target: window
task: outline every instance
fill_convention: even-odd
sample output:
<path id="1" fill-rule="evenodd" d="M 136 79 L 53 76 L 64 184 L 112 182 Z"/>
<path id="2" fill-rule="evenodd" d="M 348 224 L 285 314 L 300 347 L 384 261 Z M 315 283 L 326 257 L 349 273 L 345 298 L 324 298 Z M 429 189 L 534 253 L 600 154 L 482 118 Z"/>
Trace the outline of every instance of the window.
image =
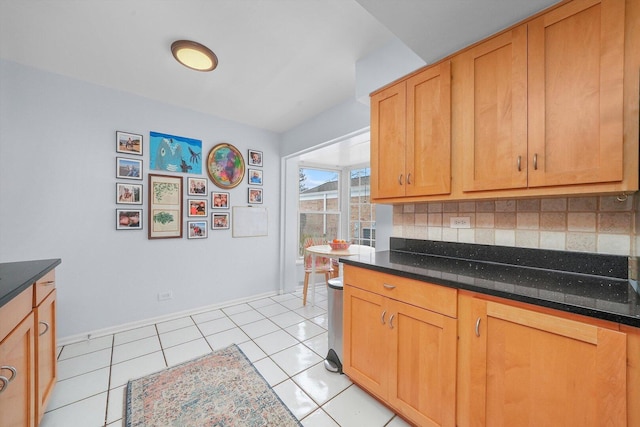
<path id="1" fill-rule="evenodd" d="M 375 247 L 375 212 L 374 205 L 370 203 L 370 167 L 356 168 L 349 170 L 349 239 L 355 244 L 365 245 Z"/>
<path id="2" fill-rule="evenodd" d="M 319 237 L 329 239 L 340 237 L 340 222 L 339 181 L 340 171 L 327 169 L 299 168 L 299 204 L 298 208 L 299 216 L 299 247 L 298 252 L 299 256 L 303 256 L 303 245 L 306 238 L 311 237 Z"/>

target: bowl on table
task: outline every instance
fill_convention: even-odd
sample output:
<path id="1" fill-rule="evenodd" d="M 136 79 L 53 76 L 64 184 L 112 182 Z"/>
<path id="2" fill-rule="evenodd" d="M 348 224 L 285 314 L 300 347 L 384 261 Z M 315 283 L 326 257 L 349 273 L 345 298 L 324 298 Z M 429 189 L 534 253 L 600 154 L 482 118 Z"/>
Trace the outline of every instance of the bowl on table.
<path id="1" fill-rule="evenodd" d="M 348 249 L 351 244 L 352 243 L 346 242 L 336 242 L 330 241 L 328 243 L 332 249 L 333 250 L 344 250 Z"/>

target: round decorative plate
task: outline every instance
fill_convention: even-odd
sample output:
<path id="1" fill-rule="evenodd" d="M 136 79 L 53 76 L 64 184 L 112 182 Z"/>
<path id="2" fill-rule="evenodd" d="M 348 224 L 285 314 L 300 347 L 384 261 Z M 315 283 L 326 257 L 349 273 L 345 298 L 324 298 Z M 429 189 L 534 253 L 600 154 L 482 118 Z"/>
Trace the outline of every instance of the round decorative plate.
<path id="1" fill-rule="evenodd" d="M 224 188 L 232 188 L 237 186 L 243 179 L 245 172 L 245 163 L 242 155 L 233 145 L 225 143 L 221 143 L 212 148 L 208 155 L 207 162 L 207 171 L 210 178 L 217 187 Z"/>

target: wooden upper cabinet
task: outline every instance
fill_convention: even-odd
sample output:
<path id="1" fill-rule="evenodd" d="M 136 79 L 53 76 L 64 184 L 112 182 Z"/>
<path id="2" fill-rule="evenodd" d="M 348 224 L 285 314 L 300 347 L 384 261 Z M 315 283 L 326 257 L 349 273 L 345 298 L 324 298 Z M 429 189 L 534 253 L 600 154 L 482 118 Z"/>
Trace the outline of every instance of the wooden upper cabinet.
<path id="1" fill-rule="evenodd" d="M 437 66 L 427 69 L 406 81 L 407 99 L 407 141 L 405 166 L 406 176 L 406 196 L 413 196 L 445 194 L 450 193 L 451 181 L 451 68 L 450 61 L 445 61 Z"/>
<path id="2" fill-rule="evenodd" d="M 472 191 L 521 188 L 527 187 L 527 31 L 524 25 L 489 40 L 461 54 L 458 59 L 462 100 L 460 107 L 462 130 L 463 191 Z"/>
<path id="3" fill-rule="evenodd" d="M 529 88 L 529 137 L 529 187 L 620 181 L 623 179 L 623 88 L 625 0 L 576 0 L 543 15 L 529 23 Z"/>
<path id="4" fill-rule="evenodd" d="M 418 71 L 372 94 L 371 101 L 371 195 L 379 203 L 393 203 L 514 197 L 537 197 L 638 191 L 639 161 L 638 115 L 640 51 L 639 1 L 630 0 L 574 0 L 562 2 L 505 30 Z"/>
<path id="5" fill-rule="evenodd" d="M 371 101 L 371 193 L 373 198 L 395 197 L 404 189 L 400 185 L 400 180 L 404 180 L 406 140 L 406 127 L 405 123 L 406 109 L 406 82 L 403 81 L 372 96 Z"/>
<path id="6" fill-rule="evenodd" d="M 411 77 L 372 95 L 371 101 L 371 190 L 373 199 L 378 199 L 411 196 L 423 196 L 450 193 L 451 177 L 451 69 L 449 60 L 430 67 Z"/>

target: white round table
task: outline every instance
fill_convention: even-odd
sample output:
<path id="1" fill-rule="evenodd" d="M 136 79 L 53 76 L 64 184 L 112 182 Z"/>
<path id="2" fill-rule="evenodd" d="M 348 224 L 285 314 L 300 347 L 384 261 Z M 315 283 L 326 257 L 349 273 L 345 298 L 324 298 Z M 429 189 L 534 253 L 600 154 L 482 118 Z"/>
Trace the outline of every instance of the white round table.
<path id="1" fill-rule="evenodd" d="M 375 249 L 369 246 L 352 244 L 346 249 L 332 249 L 330 245 L 326 244 L 327 245 L 320 245 L 310 246 L 305 249 L 306 252 L 310 253 L 312 258 L 311 263 L 312 270 L 311 273 L 312 290 L 311 299 L 311 305 L 315 306 L 315 292 L 316 256 L 322 256 L 334 259 L 337 259 L 341 257 L 354 256 L 358 255 L 359 256 L 365 255 L 370 256 L 375 254 Z"/>

